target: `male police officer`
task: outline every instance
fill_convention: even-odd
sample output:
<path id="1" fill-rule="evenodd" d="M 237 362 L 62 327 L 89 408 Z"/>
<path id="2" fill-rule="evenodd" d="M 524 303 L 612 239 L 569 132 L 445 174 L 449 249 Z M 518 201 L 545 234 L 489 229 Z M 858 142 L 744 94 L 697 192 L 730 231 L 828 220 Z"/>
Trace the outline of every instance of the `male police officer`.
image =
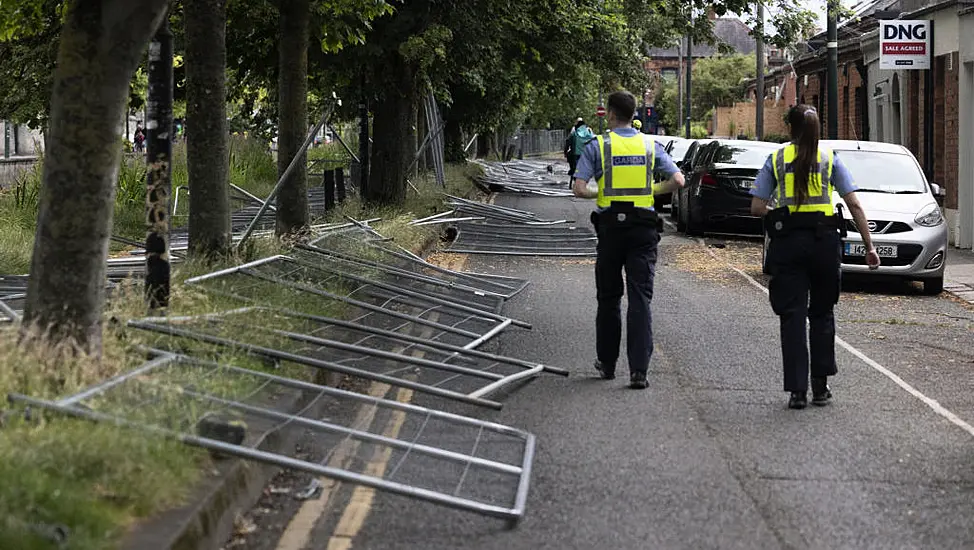
<path id="1" fill-rule="evenodd" d="M 669 192 L 684 185 L 683 175 L 662 147 L 647 134 L 642 134 L 631 126 L 636 106 L 635 96 L 625 90 L 609 94 L 607 102 L 609 132 L 587 143 L 576 170 L 573 190 L 576 197 L 596 199 L 597 210 L 591 216 L 598 235 L 596 270 L 596 283 L 598 304 L 596 340 L 597 356 L 595 366 L 603 379 L 614 380 L 621 339 L 621 322 L 620 303 L 624 290 L 628 286 L 627 349 L 631 389 L 648 388 L 647 373 L 653 349 L 650 304 L 652 296 L 661 221 L 653 208 L 653 195 Z M 663 174 L 669 180 L 654 185 L 654 172 Z M 593 178 L 598 182 L 597 190 L 588 188 L 588 181 Z M 626 270 L 627 286 L 623 285 L 621 271 Z"/>

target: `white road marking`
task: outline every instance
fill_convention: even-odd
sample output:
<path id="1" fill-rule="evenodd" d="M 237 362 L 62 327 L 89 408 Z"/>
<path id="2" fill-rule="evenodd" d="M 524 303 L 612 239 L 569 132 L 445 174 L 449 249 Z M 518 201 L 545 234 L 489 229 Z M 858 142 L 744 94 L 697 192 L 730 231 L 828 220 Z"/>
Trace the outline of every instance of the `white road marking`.
<path id="1" fill-rule="evenodd" d="M 937 401 L 927 396 L 905 381 L 900 377 L 836 335 L 836 342 L 842 347 L 860 359 L 872 368 L 888 378 L 905 391 L 922 402 L 934 411 L 969 434 L 974 436 L 974 427 L 943 406 Z M 742 270 L 724 262 L 728 267 L 740 275 L 751 284 L 767 295 L 769 290 L 759 282 Z M 703 239 L 695 239 L 711 255 L 719 261 L 723 261 L 704 243 Z"/>

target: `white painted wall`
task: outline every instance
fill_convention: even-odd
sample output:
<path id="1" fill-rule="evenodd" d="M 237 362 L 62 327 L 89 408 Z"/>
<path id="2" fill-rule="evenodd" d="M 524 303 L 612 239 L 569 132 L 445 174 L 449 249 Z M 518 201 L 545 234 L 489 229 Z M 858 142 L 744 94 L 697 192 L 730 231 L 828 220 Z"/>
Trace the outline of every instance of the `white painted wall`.
<path id="1" fill-rule="evenodd" d="M 958 214 L 954 224 L 956 235 L 955 244 L 961 248 L 974 248 L 974 13 L 964 15 L 959 18 L 959 33 L 958 40 L 960 64 L 959 87 L 959 148 L 958 201 Z"/>

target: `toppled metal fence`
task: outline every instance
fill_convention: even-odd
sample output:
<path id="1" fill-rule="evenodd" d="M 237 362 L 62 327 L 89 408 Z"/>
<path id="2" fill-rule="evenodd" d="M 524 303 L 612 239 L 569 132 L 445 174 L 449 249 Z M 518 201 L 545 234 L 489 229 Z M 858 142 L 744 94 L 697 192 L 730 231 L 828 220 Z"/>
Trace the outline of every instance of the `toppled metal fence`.
<path id="1" fill-rule="evenodd" d="M 168 437 L 222 456 L 239 457 L 369 487 L 446 506 L 517 522 L 524 512 L 534 454 L 535 436 L 512 427 L 408 404 L 408 390 L 391 399 L 322 386 L 266 372 L 153 349 L 151 360 L 128 372 L 54 402 L 17 394 L 7 396 L 11 402 Z M 260 449 L 265 439 L 295 429 L 310 437 L 312 448 L 303 448 L 301 457 L 294 452 L 275 453 Z M 380 460 L 389 467 L 377 468 L 371 466 Z"/>
<path id="2" fill-rule="evenodd" d="M 541 219 L 533 212 L 490 204 L 486 204 L 450 196 L 447 202 L 454 207 L 454 215 L 479 216 L 482 221 L 458 221 L 452 229 L 455 233 L 453 241 L 446 251 L 454 253 L 510 255 L 555 256 L 596 256 L 597 237 L 592 229 L 571 224 L 565 220 L 553 220 Z"/>
<path id="3" fill-rule="evenodd" d="M 401 274 L 406 273 L 434 284 L 444 285 L 473 292 L 499 296 L 507 300 L 512 298 L 524 290 L 529 283 L 523 279 L 493 274 L 453 271 L 429 262 L 396 244 L 362 222 L 354 222 L 353 226 L 337 228 L 327 232 L 312 241 L 310 245 L 330 255 L 354 259 L 362 265 Z"/>
<path id="4" fill-rule="evenodd" d="M 0 277 L 0 322 L 8 322 L 19 321 L 22 313 L 26 297 L 27 285 L 27 276 L 10 276 L 4 275 Z"/>
<path id="5" fill-rule="evenodd" d="M 566 375 L 566 370 L 480 351 L 470 345 L 458 346 L 430 336 L 436 330 L 428 327 L 418 332 L 406 332 L 376 327 L 360 320 L 351 321 L 274 308 L 248 307 L 217 313 L 190 317 L 154 318 L 129 321 L 131 327 L 214 346 L 243 351 L 271 361 L 293 363 L 408 389 L 477 406 L 500 409 L 503 404 L 486 398 L 503 388 L 545 372 Z"/>
<path id="6" fill-rule="evenodd" d="M 488 192 L 509 192 L 556 197 L 568 197 L 573 196 L 567 174 L 567 167 L 563 162 L 533 160 L 529 161 L 519 160 L 502 163 L 489 163 L 476 161 L 484 170 L 484 174 L 475 179 L 476 184 Z"/>

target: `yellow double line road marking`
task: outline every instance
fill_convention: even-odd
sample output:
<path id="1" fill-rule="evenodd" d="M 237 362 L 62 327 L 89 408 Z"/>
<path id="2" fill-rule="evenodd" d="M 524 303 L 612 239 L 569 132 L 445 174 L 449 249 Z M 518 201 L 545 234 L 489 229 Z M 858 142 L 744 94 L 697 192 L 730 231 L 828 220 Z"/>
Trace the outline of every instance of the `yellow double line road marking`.
<path id="1" fill-rule="evenodd" d="M 329 509 L 342 483 L 328 478 L 319 478 L 323 491 L 318 499 L 305 501 L 287 526 L 275 550 L 317 550 L 321 547 L 310 547 L 311 536 L 318 521 Z M 371 511 L 376 489 L 357 485 L 328 543 L 327 550 L 346 550 L 351 548 L 353 540 L 361 530 Z M 339 445 L 328 464 L 333 467 L 347 469 L 358 453 L 362 442 L 357 440 L 346 439 Z M 377 447 L 363 473 L 370 476 L 381 477 L 385 474 L 392 452 L 391 447 Z M 396 439 L 406 419 L 405 411 L 393 411 L 381 435 Z M 378 408 L 374 405 L 360 407 L 353 425 L 368 428 L 374 423 Z M 369 385 L 369 396 L 380 398 L 385 397 L 391 389 L 391 385 L 374 382 Z M 401 387 L 396 394 L 396 401 L 407 403 L 412 400 L 413 390 Z M 447 268 L 457 271 L 462 270 L 466 263 L 467 255 L 457 255 Z M 418 350 L 412 355 L 423 358 L 425 351 Z M 426 328 L 424 336 L 432 336 L 432 328 Z"/>

